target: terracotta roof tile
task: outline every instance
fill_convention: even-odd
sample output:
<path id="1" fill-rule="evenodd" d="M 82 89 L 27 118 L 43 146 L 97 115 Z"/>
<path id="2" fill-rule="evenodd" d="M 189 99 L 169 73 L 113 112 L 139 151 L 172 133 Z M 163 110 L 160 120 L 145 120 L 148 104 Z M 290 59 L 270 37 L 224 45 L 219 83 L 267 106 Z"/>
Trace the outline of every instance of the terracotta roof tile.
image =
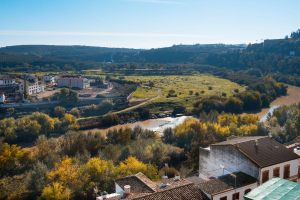
<path id="1" fill-rule="evenodd" d="M 299 156 L 285 147 L 284 145 L 279 143 L 273 139 L 269 137 L 240 137 L 211 145 L 214 146 L 233 145 L 243 154 L 250 160 L 261 168 L 281 163 L 292 160 L 298 159 Z"/>

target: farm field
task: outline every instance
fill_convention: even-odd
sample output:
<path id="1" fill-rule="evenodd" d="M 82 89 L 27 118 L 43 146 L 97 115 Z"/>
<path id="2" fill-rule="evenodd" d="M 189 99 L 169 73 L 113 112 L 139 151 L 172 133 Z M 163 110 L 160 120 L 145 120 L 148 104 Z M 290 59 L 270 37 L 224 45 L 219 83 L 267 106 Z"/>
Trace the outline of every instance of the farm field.
<path id="1" fill-rule="evenodd" d="M 136 82 L 140 84 L 138 88 L 131 95 L 130 100 L 131 102 L 144 100 L 145 101 L 153 99 L 152 103 L 153 102 L 168 102 L 182 105 L 189 109 L 190 109 L 195 101 L 202 97 L 214 95 L 222 96 L 220 95 L 232 96 L 237 90 L 241 92 L 245 90 L 245 87 L 225 79 L 220 78 L 210 75 L 192 75 L 190 76 L 126 76 L 125 79 L 131 81 Z"/>

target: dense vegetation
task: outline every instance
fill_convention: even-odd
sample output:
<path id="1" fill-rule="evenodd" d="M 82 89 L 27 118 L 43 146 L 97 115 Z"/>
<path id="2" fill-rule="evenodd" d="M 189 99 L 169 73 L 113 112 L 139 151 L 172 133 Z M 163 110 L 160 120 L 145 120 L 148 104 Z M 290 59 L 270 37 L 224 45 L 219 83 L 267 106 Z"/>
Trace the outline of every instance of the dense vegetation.
<path id="1" fill-rule="evenodd" d="M 279 108 L 274 111 L 273 115 L 269 117 L 267 124 L 268 127 L 270 132 L 276 139 L 282 143 L 289 142 L 296 138 L 296 137 L 300 136 L 300 104 L 297 105 L 285 106 Z"/>
<path id="2" fill-rule="evenodd" d="M 34 146 L 29 148 L 21 148 L 16 145 L 0 142 L 0 198 L 17 199 L 34 199 L 39 196 L 43 199 L 59 198 L 64 199 L 88 199 L 93 198 L 95 187 L 100 191 L 113 191 L 114 187 L 113 182 L 116 178 L 135 173 L 142 172 L 155 181 L 160 175 L 166 173 L 172 176 L 180 172 L 184 175 L 191 173 L 197 166 L 198 152 L 199 146 L 205 147 L 214 142 L 221 141 L 232 135 L 265 135 L 265 131 L 257 121 L 257 117 L 250 115 L 239 116 L 231 114 L 220 114 L 213 112 L 209 114 L 202 114 L 200 120 L 191 118 L 174 129 L 167 129 L 162 138 L 152 131 L 142 130 L 139 126 L 132 129 L 126 128 L 112 130 L 105 134 L 98 132 L 91 132 L 85 133 L 70 131 L 62 137 L 48 139 L 43 135 L 39 136 Z M 166 162 L 170 167 L 165 167 Z"/>

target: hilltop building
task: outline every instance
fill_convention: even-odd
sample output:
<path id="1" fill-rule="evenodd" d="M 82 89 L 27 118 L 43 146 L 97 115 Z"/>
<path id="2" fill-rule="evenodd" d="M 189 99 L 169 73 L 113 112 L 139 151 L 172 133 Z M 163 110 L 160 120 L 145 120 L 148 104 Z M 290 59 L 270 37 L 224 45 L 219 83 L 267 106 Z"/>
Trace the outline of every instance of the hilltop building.
<path id="1" fill-rule="evenodd" d="M 40 82 L 36 79 L 33 81 L 21 80 L 19 84 L 19 91 L 23 94 L 25 93 L 29 95 L 33 95 L 41 93 L 45 91 L 45 85 Z"/>
<path id="2" fill-rule="evenodd" d="M 1 103 L 7 102 L 14 101 L 18 99 L 21 99 L 22 94 L 21 94 L 19 90 L 19 86 L 15 78 L 7 77 L 0 77 L 0 89 L 1 99 Z"/>
<path id="3" fill-rule="evenodd" d="M 44 77 L 43 75 L 43 80 L 46 84 L 53 85 L 54 85 L 56 81 L 56 77 L 51 75 L 45 75 Z"/>
<path id="4" fill-rule="evenodd" d="M 6 77 L 0 77 L 0 86 L 7 86 L 5 87 L 10 86 L 16 84 L 16 80 L 14 78 Z"/>
<path id="5" fill-rule="evenodd" d="M 62 76 L 57 79 L 57 86 L 60 87 L 74 88 L 83 89 L 88 88 L 90 87 L 90 83 L 88 79 L 80 76 L 73 76 L 69 75 L 67 76 Z"/>
<path id="6" fill-rule="evenodd" d="M 0 103 L 4 103 L 5 101 L 5 94 L 4 93 L 0 93 Z"/>

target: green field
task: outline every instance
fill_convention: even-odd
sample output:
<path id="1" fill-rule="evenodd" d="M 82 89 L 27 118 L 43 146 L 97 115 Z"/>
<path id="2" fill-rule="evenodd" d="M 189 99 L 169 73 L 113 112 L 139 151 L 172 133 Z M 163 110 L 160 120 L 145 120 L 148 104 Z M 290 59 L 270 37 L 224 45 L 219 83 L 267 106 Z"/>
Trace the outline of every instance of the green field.
<path id="1" fill-rule="evenodd" d="M 239 85 L 235 83 L 228 80 L 209 75 L 195 75 L 193 76 L 126 76 L 125 79 L 131 81 L 139 83 L 139 86 L 135 92 L 131 95 L 131 101 L 136 101 L 147 100 L 153 102 L 167 102 L 179 104 L 183 105 L 188 108 L 191 108 L 194 102 L 202 97 L 214 95 L 226 95 L 227 97 L 233 95 L 236 88 L 240 92 L 245 90 L 245 87 Z M 170 92 L 171 89 L 175 92 Z"/>

